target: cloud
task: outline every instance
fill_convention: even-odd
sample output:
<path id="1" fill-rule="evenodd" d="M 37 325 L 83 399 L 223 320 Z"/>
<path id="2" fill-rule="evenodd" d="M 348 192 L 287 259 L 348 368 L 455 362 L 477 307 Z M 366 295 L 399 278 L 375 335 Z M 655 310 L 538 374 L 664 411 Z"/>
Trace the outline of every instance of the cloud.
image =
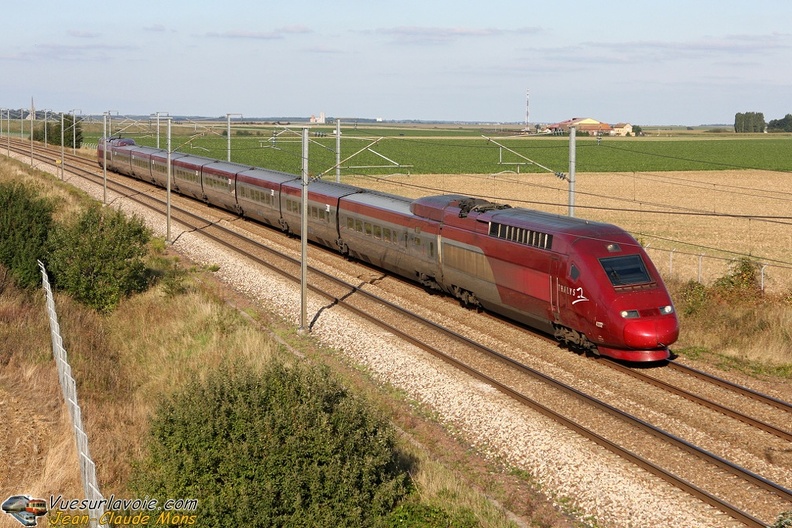
<path id="1" fill-rule="evenodd" d="M 295 34 L 303 34 L 312 33 L 312 30 L 303 26 L 287 26 L 270 31 L 264 32 L 240 30 L 233 30 L 222 32 L 209 32 L 204 35 L 211 38 L 232 39 L 270 40 L 284 39 L 286 35 Z"/>
<path id="2" fill-rule="evenodd" d="M 502 29 L 496 28 L 453 28 L 409 26 L 398 26 L 400 27 L 376 29 L 376 33 L 391 36 L 398 42 L 405 43 L 442 43 L 471 38 L 497 37 L 507 35 L 538 34 L 541 30 L 537 28 Z"/>
<path id="3" fill-rule="evenodd" d="M 93 32 L 84 31 L 78 30 L 69 30 L 67 33 L 69 36 L 77 38 L 96 38 L 101 36 L 101 34 Z"/>

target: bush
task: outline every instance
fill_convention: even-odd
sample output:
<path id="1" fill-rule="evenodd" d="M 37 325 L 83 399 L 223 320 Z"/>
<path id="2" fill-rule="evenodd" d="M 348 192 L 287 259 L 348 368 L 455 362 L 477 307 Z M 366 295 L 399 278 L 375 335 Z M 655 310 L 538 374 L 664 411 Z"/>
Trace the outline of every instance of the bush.
<path id="1" fill-rule="evenodd" d="M 37 264 L 37 259 L 44 259 L 48 234 L 53 223 L 52 215 L 54 207 L 50 200 L 40 198 L 32 188 L 19 183 L 0 183 L 0 262 L 7 268 L 17 284 L 22 287 L 35 287 L 41 283 L 41 273 Z"/>
<path id="2" fill-rule="evenodd" d="M 101 312 L 113 311 L 121 299 L 136 291 L 143 291 L 147 282 L 146 268 L 142 259 L 146 254 L 150 233 L 140 218 L 129 219 L 120 212 L 95 205 L 90 207 L 73 224 L 56 227 L 49 240 L 50 250 L 48 265 L 55 286 L 68 292 L 77 300 Z"/>
<path id="3" fill-rule="evenodd" d="M 780 515 L 776 521 L 772 526 L 772 528 L 792 528 L 792 509 L 791 511 L 785 512 Z"/>
<path id="4" fill-rule="evenodd" d="M 716 280 L 714 284 L 714 290 L 727 300 L 734 299 L 740 299 L 742 300 L 759 298 L 762 294 L 759 270 L 760 265 L 745 256 L 732 264 L 730 273 Z"/>
<path id="5" fill-rule="evenodd" d="M 352 396 L 330 377 L 326 369 L 287 366 L 275 362 L 259 375 L 238 366 L 214 371 L 202 382 L 196 381 L 163 404 L 153 419 L 147 457 L 137 465 L 131 487 L 140 494 L 162 498 L 193 498 L 199 501 L 197 517 L 201 526 L 342 526 L 347 527 L 368 526 L 388 513 L 406 493 L 407 475 L 397 465 L 392 428 L 360 400 Z"/>
<path id="6" fill-rule="evenodd" d="M 694 280 L 690 280 L 682 286 L 679 292 L 679 299 L 684 315 L 694 315 L 706 308 L 708 295 L 706 286 Z"/>

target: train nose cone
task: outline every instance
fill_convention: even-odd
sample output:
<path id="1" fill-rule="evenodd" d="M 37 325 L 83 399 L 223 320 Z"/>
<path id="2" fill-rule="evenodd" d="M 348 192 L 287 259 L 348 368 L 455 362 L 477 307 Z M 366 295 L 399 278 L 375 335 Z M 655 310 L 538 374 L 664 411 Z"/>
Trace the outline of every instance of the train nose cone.
<path id="1" fill-rule="evenodd" d="M 632 321 L 626 324 L 624 328 L 624 340 L 626 345 L 631 348 L 642 349 L 650 349 L 669 345 L 677 340 L 679 331 L 678 323 L 675 317 L 662 317 L 658 318 L 649 318 L 641 320 Z"/>

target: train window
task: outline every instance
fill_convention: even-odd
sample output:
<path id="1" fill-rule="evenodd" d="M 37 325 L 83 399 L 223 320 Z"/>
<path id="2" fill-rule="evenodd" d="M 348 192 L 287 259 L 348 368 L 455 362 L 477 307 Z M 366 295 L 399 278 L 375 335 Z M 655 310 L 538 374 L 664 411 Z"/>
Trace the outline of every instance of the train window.
<path id="1" fill-rule="evenodd" d="M 389 242 L 392 242 L 392 233 L 390 229 L 390 228 L 385 227 L 384 229 L 383 227 L 383 239 Z"/>
<path id="2" fill-rule="evenodd" d="M 580 276 L 580 272 L 576 266 L 575 264 L 571 264 L 570 268 L 570 272 L 569 274 L 572 279 L 572 280 L 576 281 L 579 277 Z"/>
<path id="3" fill-rule="evenodd" d="M 364 222 L 364 230 L 366 235 L 371 236 L 373 228 L 372 229 L 372 224 L 368 222 Z"/>
<path id="4" fill-rule="evenodd" d="M 379 239 L 383 238 L 382 237 L 382 229 L 379 225 L 374 225 L 373 228 L 373 232 L 374 238 Z"/>
<path id="5" fill-rule="evenodd" d="M 350 217 L 347 217 L 347 221 L 346 224 L 348 229 L 353 230 L 354 230 L 354 219 Z"/>
<path id="6" fill-rule="evenodd" d="M 363 221 L 358 219 L 356 219 L 355 222 L 355 230 L 359 232 L 363 232 Z"/>
<path id="7" fill-rule="evenodd" d="M 609 279 L 614 286 L 625 286 L 650 283 L 652 280 L 639 253 L 625 256 L 601 258 L 599 260 Z"/>

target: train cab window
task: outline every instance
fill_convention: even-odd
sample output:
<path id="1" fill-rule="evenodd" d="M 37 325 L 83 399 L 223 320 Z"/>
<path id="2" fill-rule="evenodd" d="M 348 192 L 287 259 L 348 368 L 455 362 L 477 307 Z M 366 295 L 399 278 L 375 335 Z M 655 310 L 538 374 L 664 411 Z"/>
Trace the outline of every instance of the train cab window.
<path id="1" fill-rule="evenodd" d="M 601 258 L 599 260 L 613 286 L 627 286 L 641 284 L 651 283 L 652 280 L 640 255 L 634 254 L 624 256 Z"/>
<path id="2" fill-rule="evenodd" d="M 580 272 L 576 265 L 571 263 L 569 275 L 572 280 L 575 281 L 580 277 Z"/>

